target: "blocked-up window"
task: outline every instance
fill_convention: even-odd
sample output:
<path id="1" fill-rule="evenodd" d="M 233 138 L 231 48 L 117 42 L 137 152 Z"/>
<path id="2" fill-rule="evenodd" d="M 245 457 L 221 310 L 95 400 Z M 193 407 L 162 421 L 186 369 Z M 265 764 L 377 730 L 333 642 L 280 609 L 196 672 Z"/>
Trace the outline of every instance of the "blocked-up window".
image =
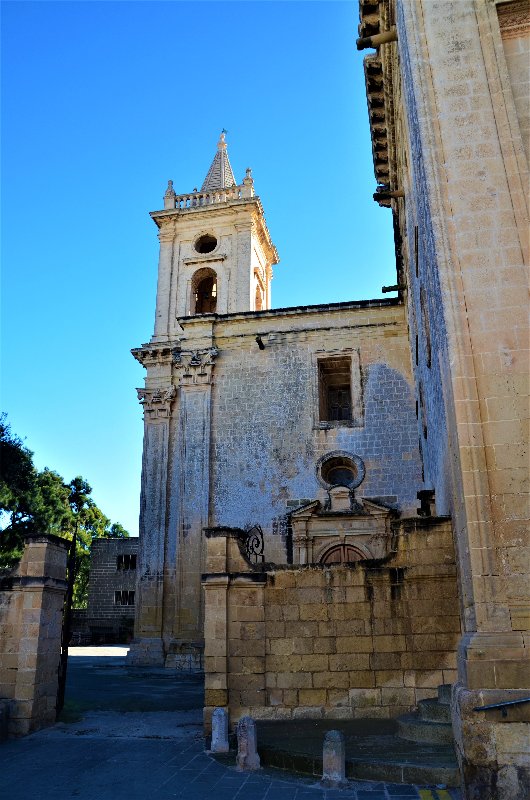
<path id="1" fill-rule="evenodd" d="M 350 357 L 334 357 L 319 361 L 319 417 L 321 421 L 339 422 L 352 420 L 351 362 Z"/>
<path id="2" fill-rule="evenodd" d="M 137 565 L 137 554 L 119 554 L 117 557 L 117 570 L 135 570 Z"/>
<path id="3" fill-rule="evenodd" d="M 126 606 L 134 606 L 135 602 L 135 591 L 124 590 L 115 591 L 115 605 Z"/>

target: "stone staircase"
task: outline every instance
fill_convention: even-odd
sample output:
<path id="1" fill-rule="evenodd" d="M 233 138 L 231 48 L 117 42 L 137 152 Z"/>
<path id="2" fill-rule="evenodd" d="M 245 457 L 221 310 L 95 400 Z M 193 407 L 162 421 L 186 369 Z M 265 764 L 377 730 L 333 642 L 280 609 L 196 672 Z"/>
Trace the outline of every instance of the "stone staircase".
<path id="1" fill-rule="evenodd" d="M 257 720 L 258 748 L 263 765 L 272 766 L 318 776 L 322 774 L 322 744 L 325 734 L 331 729 L 339 729 L 345 734 L 346 750 L 346 775 L 349 779 L 381 781 L 429 786 L 433 785 L 455 787 L 460 786 L 460 776 L 455 755 L 450 714 L 450 684 L 438 687 L 438 696 L 421 701 L 416 712 L 404 715 L 396 720 L 370 719 L 344 720 L 305 719 L 277 721 Z"/>
<path id="2" fill-rule="evenodd" d="M 417 712 L 404 715 L 398 718 L 398 730 L 397 734 L 400 738 L 410 741 L 425 744 L 453 744 L 450 706 L 451 684 L 445 684 L 438 687 L 438 697 L 419 701 Z"/>

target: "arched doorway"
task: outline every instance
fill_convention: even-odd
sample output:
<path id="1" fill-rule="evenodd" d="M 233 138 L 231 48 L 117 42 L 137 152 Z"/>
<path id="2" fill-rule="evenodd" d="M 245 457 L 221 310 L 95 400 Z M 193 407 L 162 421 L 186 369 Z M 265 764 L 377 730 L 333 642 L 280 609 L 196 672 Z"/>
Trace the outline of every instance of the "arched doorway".
<path id="1" fill-rule="evenodd" d="M 358 561 L 366 557 L 366 556 L 357 549 L 351 545 L 343 543 L 332 546 L 321 556 L 320 563 L 327 565 L 337 563 L 346 563 Z"/>

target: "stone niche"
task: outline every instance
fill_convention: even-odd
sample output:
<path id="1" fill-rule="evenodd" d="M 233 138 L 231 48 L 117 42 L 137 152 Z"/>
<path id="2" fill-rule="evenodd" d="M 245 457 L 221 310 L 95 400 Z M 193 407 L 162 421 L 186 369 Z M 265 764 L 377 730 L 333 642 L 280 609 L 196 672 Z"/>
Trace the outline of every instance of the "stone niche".
<path id="1" fill-rule="evenodd" d="M 291 513 L 291 522 L 293 534 L 293 561 L 297 564 L 322 563 L 326 564 L 352 562 L 367 559 L 381 559 L 386 557 L 392 552 L 392 520 L 399 515 L 395 510 L 368 499 L 356 499 L 353 490 L 340 486 L 330 488 L 323 502 L 316 500 Z"/>

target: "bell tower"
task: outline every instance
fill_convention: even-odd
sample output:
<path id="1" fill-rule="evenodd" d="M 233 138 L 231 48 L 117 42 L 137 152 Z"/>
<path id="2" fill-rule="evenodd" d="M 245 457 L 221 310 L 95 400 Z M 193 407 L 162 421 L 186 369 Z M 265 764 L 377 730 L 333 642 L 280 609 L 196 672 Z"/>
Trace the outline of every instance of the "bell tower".
<path id="1" fill-rule="evenodd" d="M 218 141 L 216 153 L 200 190 L 195 189 L 190 193 L 176 194 L 170 180 L 164 196 L 164 209 L 150 214 L 159 229 L 160 250 L 154 340 L 161 343 L 179 336 L 178 318 L 198 315 L 256 311 L 270 308 L 272 268 L 278 261 L 277 251 L 271 240 L 260 199 L 255 195 L 253 179 L 249 168 L 241 184 L 237 184 L 229 159 L 224 131 Z"/>
<path id="2" fill-rule="evenodd" d="M 151 214 L 159 230 L 160 250 L 154 336 L 149 341 L 131 352 L 146 369 L 145 387 L 137 390 L 144 414 L 144 435 L 140 513 L 140 552 L 136 599 L 135 636 L 129 655 L 130 663 L 200 667 L 203 642 L 203 602 L 201 580 L 205 565 L 205 528 L 212 524 L 210 451 L 216 363 L 223 362 L 224 355 L 216 343 L 215 328 L 219 315 L 270 309 L 270 285 L 273 265 L 278 261 L 277 251 L 271 241 L 260 200 L 255 194 L 250 168 L 241 184 L 237 184 L 230 163 L 223 131 L 212 163 L 200 190 L 177 195 L 170 180 L 164 199 L 164 208 Z"/>

